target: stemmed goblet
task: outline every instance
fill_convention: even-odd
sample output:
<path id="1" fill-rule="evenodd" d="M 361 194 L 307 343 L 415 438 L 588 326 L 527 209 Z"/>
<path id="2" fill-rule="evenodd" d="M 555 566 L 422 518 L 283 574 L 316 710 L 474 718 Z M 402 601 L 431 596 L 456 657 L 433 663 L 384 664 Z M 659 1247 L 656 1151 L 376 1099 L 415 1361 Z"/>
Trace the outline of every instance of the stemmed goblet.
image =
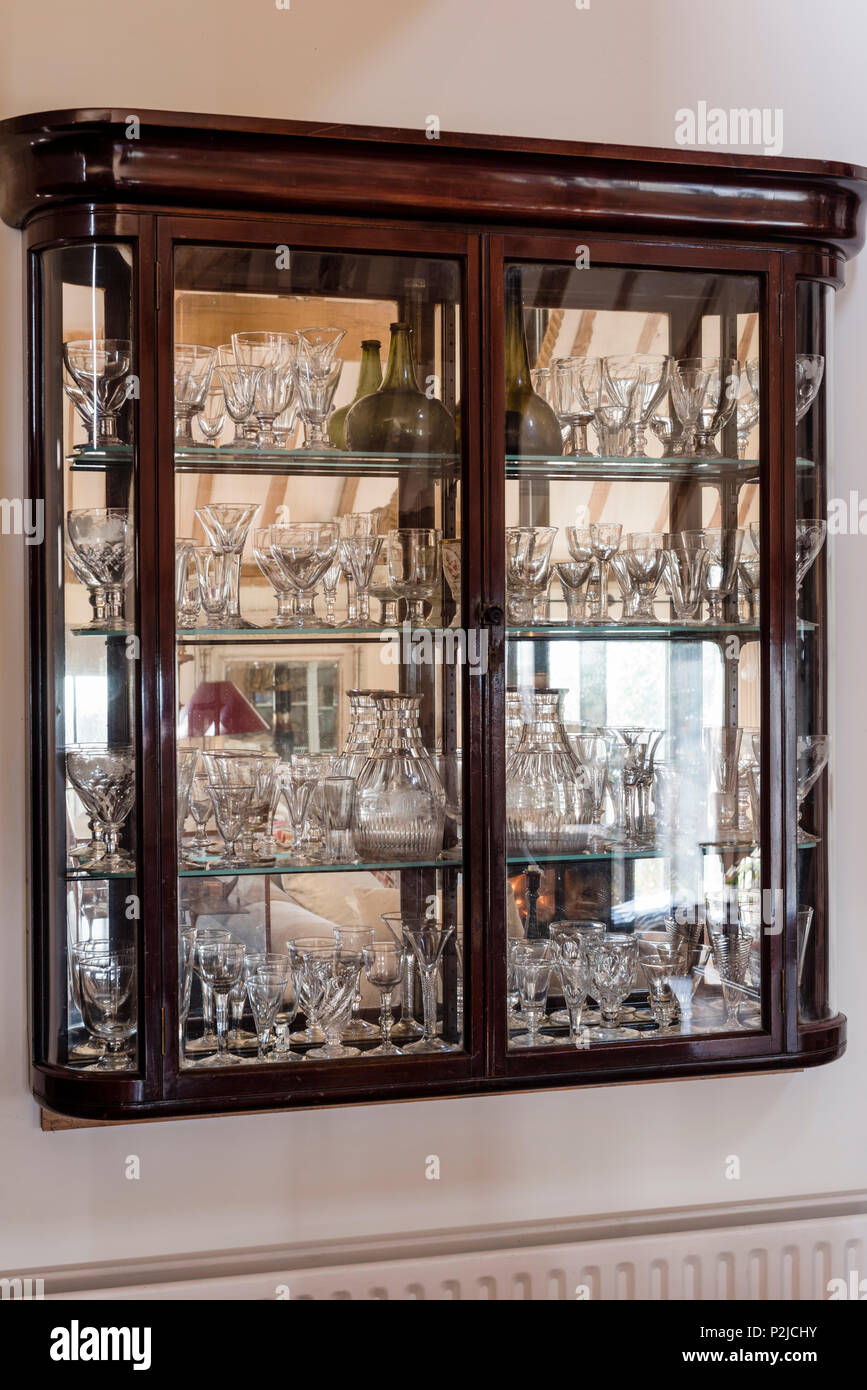
<path id="1" fill-rule="evenodd" d="M 796 595 L 800 597 L 804 579 L 815 561 L 826 539 L 827 523 L 823 520 L 812 521 L 799 518 L 796 522 Z"/>
<path id="2" fill-rule="evenodd" d="M 582 1046 L 581 1019 L 590 984 L 590 965 L 585 941 L 579 935 L 566 932 L 558 932 L 555 926 L 551 928 L 554 947 L 554 957 L 563 992 L 569 1019 L 569 1042 L 576 1046 Z"/>
<path id="3" fill-rule="evenodd" d="M 394 1025 L 392 1010 L 392 995 L 404 979 L 406 967 L 406 951 L 400 948 L 396 942 L 375 941 L 363 951 L 366 978 L 380 993 L 380 1028 L 381 1042 L 377 1047 L 368 1052 L 367 1056 L 379 1056 L 402 1055 L 402 1051 L 391 1040 Z"/>
<path id="4" fill-rule="evenodd" d="M 638 941 L 633 933 L 609 932 L 597 940 L 592 940 L 587 946 L 590 970 L 590 992 L 599 1004 L 603 1024 L 594 1030 L 593 1041 L 615 1041 L 625 1038 L 641 1036 L 637 1030 L 618 1025 L 623 1003 L 634 988 L 638 962 Z"/>
<path id="5" fill-rule="evenodd" d="M 106 852 L 92 861 L 101 875 L 132 874 L 135 870 L 135 861 L 129 853 L 118 848 L 119 836 L 134 804 L 136 789 L 135 750 L 131 747 L 111 749 L 92 744 L 67 753 L 66 763 L 69 779 L 89 813 L 99 825 Z"/>
<path id="6" fill-rule="evenodd" d="M 739 1010 L 745 996 L 744 986 L 753 942 L 752 933 L 737 927 L 722 931 L 709 930 L 714 965 L 720 978 L 725 1008 L 725 1026 L 730 1029 L 740 1028 Z"/>
<path id="7" fill-rule="evenodd" d="M 397 948 L 404 952 L 405 962 L 400 1021 L 392 1027 L 391 1037 L 401 1042 L 418 1039 L 424 1032 L 414 1015 L 414 988 L 416 956 L 405 930 L 405 920 L 403 914 L 399 912 L 381 914 L 381 919 L 387 927 Z"/>
<path id="8" fill-rule="evenodd" d="M 285 580 L 293 584 L 298 594 L 294 623 L 296 627 L 315 626 L 316 618 L 314 605 L 315 587 L 334 561 L 338 549 L 339 528 L 337 523 L 312 523 L 271 527 L 270 552 L 278 570 Z"/>
<path id="9" fill-rule="evenodd" d="M 636 600 L 626 621 L 647 624 L 657 623 L 654 605 L 654 599 L 665 569 L 665 553 L 662 533 L 653 532 L 640 533 L 630 533 L 625 551 L 621 552 L 623 561 L 635 588 Z"/>
<path id="10" fill-rule="evenodd" d="M 568 444 L 565 452 L 572 457 L 593 457 L 592 451 L 588 448 L 587 429 L 594 419 L 594 413 L 588 397 L 588 386 L 592 394 L 596 390 L 600 367 L 600 360 L 573 356 L 556 360 L 553 365 L 553 404 L 559 419 L 569 430 Z"/>
<path id="11" fill-rule="evenodd" d="M 458 1051 L 460 1046 L 438 1037 L 436 1033 L 437 991 L 440 964 L 445 946 L 454 933 L 455 928 L 429 919 L 404 919 L 403 933 L 414 953 L 421 977 L 424 1024 L 423 1036 L 419 1040 L 408 1045 L 404 1051 L 412 1053 L 439 1053 Z"/>
<path id="12" fill-rule="evenodd" d="M 588 582 L 594 572 L 595 562 L 591 559 L 584 561 L 557 562 L 554 567 L 567 608 L 567 624 L 574 626 L 582 624 L 585 619 Z"/>
<path id="13" fill-rule="evenodd" d="M 708 552 L 704 575 L 704 596 L 708 603 L 710 623 L 719 624 L 725 622 L 724 601 L 733 592 L 737 579 L 738 567 L 744 536 L 743 529 L 707 528 L 700 531 L 685 531 L 681 533 L 681 540 L 684 546 L 702 547 Z"/>
<path id="14" fill-rule="evenodd" d="M 67 387 L 67 391 L 86 423 L 91 434 L 94 447 L 102 449 L 115 447 L 121 443 L 117 431 L 117 417 L 127 397 L 127 380 L 131 365 L 131 344 L 129 340 L 113 339 L 74 340 L 63 344 L 63 358 L 68 372 L 80 396 L 77 396 Z"/>
<path id="15" fill-rule="evenodd" d="M 196 423 L 208 445 L 216 447 L 216 442 L 223 430 L 226 418 L 226 401 L 221 382 L 212 379 L 209 388 L 201 408 L 196 416 Z"/>
<path id="16" fill-rule="evenodd" d="M 705 580 L 709 557 L 704 541 L 704 532 L 693 532 L 668 537 L 670 544 L 665 551 L 666 563 L 664 579 L 677 621 L 683 625 L 701 622 L 701 607 L 705 590 Z"/>
<path id="17" fill-rule="evenodd" d="M 293 371 L 298 394 L 300 413 L 305 426 L 305 438 L 302 448 L 321 451 L 334 449 L 327 432 L 327 422 L 333 406 L 334 398 L 343 368 L 343 359 L 336 359 L 325 371 L 321 370 L 314 359 L 300 355 L 294 364 Z"/>
<path id="18" fill-rule="evenodd" d="M 345 538 L 340 541 L 341 556 L 349 568 L 356 588 L 357 600 L 357 616 L 345 624 L 353 628 L 366 629 L 380 626 L 370 619 L 370 599 L 369 592 L 374 570 L 385 540 L 384 536 L 372 534 Z"/>
<path id="19" fill-rule="evenodd" d="M 271 550 L 274 527 L 256 529 L 252 533 L 252 547 L 254 559 L 260 571 L 272 587 L 277 599 L 277 613 L 270 621 L 270 626 L 280 628 L 292 626 L 296 617 L 297 589 L 287 577 L 285 572 L 275 560 Z"/>
<path id="20" fill-rule="evenodd" d="M 216 372 L 222 384 L 226 410 L 235 427 L 232 444 L 235 449 L 251 447 L 255 442 L 255 424 L 251 425 L 255 393 L 261 371 L 261 367 L 238 364 L 232 343 L 220 345 L 217 351 Z"/>
<path id="21" fill-rule="evenodd" d="M 372 948 L 374 943 L 374 928 L 334 928 L 334 939 L 339 955 L 361 956 L 363 961 L 365 952 Z M 358 986 L 354 995 L 350 1019 L 343 1031 L 343 1036 L 350 1040 L 364 1040 L 377 1036 L 377 1029 L 362 1018 L 360 1013 L 362 998 Z"/>
<path id="22" fill-rule="evenodd" d="M 77 969 L 83 1019 L 89 1033 L 104 1044 L 103 1054 L 96 1062 L 87 1067 L 87 1071 L 110 1072 L 128 1070 L 133 1062 L 129 1054 L 129 1044 L 136 1030 L 136 997 L 135 988 L 136 966 L 135 953 L 132 949 L 116 951 L 89 950 L 78 952 Z"/>
<path id="23" fill-rule="evenodd" d="M 506 528 L 506 582 L 508 615 L 510 622 L 517 624 L 532 622 L 534 601 L 546 593 L 550 579 L 550 560 L 557 527 L 514 526 Z"/>
<path id="24" fill-rule="evenodd" d="M 225 619 L 227 627 L 235 629 L 247 626 L 241 618 L 240 609 L 240 576 L 241 558 L 249 530 L 259 508 L 257 503 L 211 503 L 195 509 L 195 514 L 213 551 L 230 556 L 230 570 Z"/>
<path id="25" fill-rule="evenodd" d="M 258 967 L 246 976 L 246 989 L 256 1029 L 257 1041 L 257 1062 L 264 1063 L 284 1060 L 279 1056 L 266 1051 L 277 1014 L 283 1001 L 286 984 L 286 978 L 283 973 L 271 970 L 264 965 Z"/>
<path id="26" fill-rule="evenodd" d="M 70 540 L 84 568 L 102 587 L 105 594 L 106 616 L 102 625 L 109 630 L 126 631 L 129 625 L 123 620 L 124 602 L 124 590 L 132 575 L 134 566 L 134 532 L 131 517 L 124 508 L 88 508 L 68 511 L 67 528 Z"/>
<path id="27" fill-rule="evenodd" d="M 827 765 L 830 753 L 830 738 L 826 733 L 825 734 L 799 735 L 797 742 L 797 797 L 798 807 L 797 838 L 799 844 L 815 844 L 819 842 L 818 837 L 805 829 L 802 824 L 803 804 L 808 794 Z"/>
<path id="28" fill-rule="evenodd" d="M 538 1031 L 545 1016 L 551 975 L 554 963 L 552 944 L 549 940 L 530 940 L 517 943 L 513 954 L 515 982 L 520 1003 L 520 1017 L 526 1024 L 527 1031 L 510 1040 L 510 1046 L 514 1048 L 531 1048 L 555 1045 L 555 1039 Z"/>
<path id="29" fill-rule="evenodd" d="M 807 414 L 816 398 L 822 381 L 824 369 L 824 357 L 820 355 L 798 354 L 796 358 L 796 424 L 800 422 Z"/>
<path id="30" fill-rule="evenodd" d="M 185 449 L 195 449 L 196 445 L 192 432 L 192 421 L 204 406 L 211 383 L 216 359 L 216 349 L 196 344 L 176 344 L 174 350 L 174 386 L 175 446 Z"/>
<path id="31" fill-rule="evenodd" d="M 293 365 L 298 348 L 296 335 L 269 331 L 233 333 L 231 341 L 237 365 L 250 372 L 257 371 L 252 410 L 258 422 L 257 446 L 261 449 L 275 447 L 276 442 L 273 430 L 274 421 L 290 404 L 294 388 Z"/>
<path id="32" fill-rule="evenodd" d="M 409 622 L 423 626 L 425 620 L 425 602 L 433 597 L 441 580 L 442 560 L 442 530 L 435 528 L 398 528 L 388 532 L 386 549 L 389 584 L 396 597 L 407 599 Z"/>
<path id="33" fill-rule="evenodd" d="M 216 1019 L 217 1051 L 216 1056 L 207 1058 L 207 1067 L 234 1065 L 239 1064 L 239 1059 L 229 1053 L 227 1041 L 229 1008 L 229 996 L 241 977 L 244 965 L 244 946 L 241 942 L 205 940 L 197 943 L 199 967 L 202 979 L 210 989 L 214 1000 Z"/>
<path id="34" fill-rule="evenodd" d="M 587 620 L 591 622 L 603 624 L 609 621 L 608 598 L 608 582 L 610 561 L 620 546 L 622 527 L 620 523 L 590 523 L 590 538 L 593 555 L 599 566 L 599 603 L 598 612 Z"/>

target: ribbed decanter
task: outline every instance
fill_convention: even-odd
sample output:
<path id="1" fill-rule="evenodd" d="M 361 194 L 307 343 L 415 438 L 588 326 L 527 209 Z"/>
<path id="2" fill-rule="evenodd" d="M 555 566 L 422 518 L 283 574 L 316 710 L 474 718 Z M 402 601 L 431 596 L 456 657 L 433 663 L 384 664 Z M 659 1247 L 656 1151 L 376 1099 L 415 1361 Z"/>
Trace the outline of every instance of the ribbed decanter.
<path id="1" fill-rule="evenodd" d="M 378 693 L 374 698 L 379 724 L 369 757 L 357 778 L 353 825 L 355 849 L 362 861 L 424 861 L 435 859 L 442 850 L 446 796 L 432 760 L 423 743 L 419 720 L 421 695 Z"/>
<path id="2" fill-rule="evenodd" d="M 570 745 L 562 720 L 562 702 L 565 692 L 557 689 L 540 689 L 528 693 L 530 705 L 517 746 L 508 761 L 506 772 L 506 796 L 508 853 L 533 856 L 578 852 L 586 848 L 592 829 L 592 812 L 587 774 L 581 767 Z"/>

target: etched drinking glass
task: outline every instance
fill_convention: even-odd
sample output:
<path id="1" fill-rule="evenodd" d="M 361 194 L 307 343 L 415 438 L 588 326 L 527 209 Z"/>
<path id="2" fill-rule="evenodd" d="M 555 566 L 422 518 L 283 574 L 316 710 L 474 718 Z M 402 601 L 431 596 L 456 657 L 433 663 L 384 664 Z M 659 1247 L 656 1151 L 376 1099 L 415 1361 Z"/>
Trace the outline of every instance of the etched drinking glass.
<path id="1" fill-rule="evenodd" d="M 812 521 L 799 518 L 796 522 L 796 595 L 800 597 L 804 579 L 815 561 L 826 539 L 827 523 L 823 520 Z"/>
<path id="2" fill-rule="evenodd" d="M 88 508 L 71 510 L 67 514 L 67 529 L 71 543 L 85 568 L 104 589 L 106 614 L 102 625 L 109 630 L 126 631 L 129 626 L 124 620 L 124 591 L 132 576 L 134 568 L 134 531 L 132 519 L 124 508 Z"/>
<path id="3" fill-rule="evenodd" d="M 132 874 L 136 868 L 132 855 L 118 847 L 120 833 L 134 805 L 136 790 L 135 750 L 131 747 L 113 749 L 89 746 L 67 753 L 66 763 L 69 779 L 87 809 L 100 826 L 105 851 L 95 863 L 100 875 Z"/>
<path id="4" fill-rule="evenodd" d="M 822 381 L 824 369 L 824 357 L 818 355 L 798 354 L 796 358 L 796 422 L 799 423 L 807 414 L 816 398 Z"/>
<path id="5" fill-rule="evenodd" d="M 590 991 L 599 1004 L 602 1024 L 594 1029 L 593 1041 L 615 1041 L 625 1038 L 641 1036 L 637 1030 L 618 1025 L 623 1004 L 635 986 L 638 961 L 638 940 L 633 933 L 608 932 L 601 939 L 591 941 L 587 947 L 590 965 Z"/>

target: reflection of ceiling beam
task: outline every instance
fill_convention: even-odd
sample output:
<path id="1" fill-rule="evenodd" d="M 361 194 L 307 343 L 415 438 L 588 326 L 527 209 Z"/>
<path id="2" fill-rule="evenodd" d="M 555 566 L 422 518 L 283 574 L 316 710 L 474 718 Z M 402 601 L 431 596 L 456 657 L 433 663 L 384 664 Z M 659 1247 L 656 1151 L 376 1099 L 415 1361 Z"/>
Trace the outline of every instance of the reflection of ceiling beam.
<path id="1" fill-rule="evenodd" d="M 286 503 L 289 486 L 289 479 L 275 475 L 270 479 L 263 508 L 256 520 L 256 527 L 266 527 L 277 523 L 278 517 L 278 508 Z M 290 509 L 288 518 L 289 522 L 293 520 Z"/>
<path id="2" fill-rule="evenodd" d="M 360 481 L 358 477 L 348 477 L 344 478 L 338 505 L 337 515 L 339 516 L 351 513 L 353 511 Z"/>
<path id="3" fill-rule="evenodd" d="M 210 502 L 213 490 L 214 475 L 210 474 L 202 473 L 198 477 L 194 511 L 206 505 Z M 195 525 L 200 525 L 196 518 Z"/>
<path id="4" fill-rule="evenodd" d="M 596 311 L 586 310 L 580 314 L 577 328 L 570 355 L 577 356 L 587 356 L 592 338 L 594 321 L 596 316 Z"/>

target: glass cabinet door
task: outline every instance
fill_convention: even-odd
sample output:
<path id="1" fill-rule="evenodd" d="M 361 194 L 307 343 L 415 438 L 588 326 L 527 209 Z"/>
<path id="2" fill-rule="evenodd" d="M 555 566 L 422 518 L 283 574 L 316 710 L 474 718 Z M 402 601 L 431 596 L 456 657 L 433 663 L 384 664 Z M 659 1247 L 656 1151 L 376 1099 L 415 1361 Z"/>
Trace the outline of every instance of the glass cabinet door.
<path id="1" fill-rule="evenodd" d="M 828 575 L 826 537 L 829 528 L 847 529 L 849 514 L 828 516 L 827 464 L 830 453 L 830 365 L 828 356 L 833 330 L 834 289 L 818 282 L 802 280 L 796 286 L 795 428 L 797 463 L 795 550 L 797 601 L 797 706 L 796 795 L 798 811 L 797 860 L 797 940 L 795 986 L 799 1026 L 822 1022 L 836 1013 L 835 986 L 828 922 L 828 767 L 831 749 L 828 720 L 827 617 Z"/>
<path id="2" fill-rule="evenodd" d="M 762 894 L 761 772 L 767 707 L 760 608 L 764 473 L 759 426 L 763 277 L 759 274 L 531 260 L 505 261 L 506 923 L 505 997 L 499 999 L 507 1057 L 606 1049 L 710 1035 L 744 1038 L 767 1029 L 774 894 Z"/>
<path id="3" fill-rule="evenodd" d="M 465 355 L 465 268 L 460 258 L 407 251 L 364 253 L 296 241 L 282 228 L 283 244 L 173 244 L 173 298 L 177 835 L 178 1069 L 182 1077 L 259 1068 L 277 1080 L 280 1067 L 329 1074 L 344 1063 L 362 1063 L 368 1081 L 386 1063 L 464 1056 L 464 745 L 469 672 L 462 566 L 461 382 Z"/>
<path id="4" fill-rule="evenodd" d="M 35 883 L 43 934 L 37 1061 L 102 1073 L 135 1073 L 139 1069 L 140 971 L 140 790 L 137 772 L 140 716 L 135 457 L 139 390 L 135 349 L 133 246 L 109 241 L 42 250 L 35 258 L 41 308 L 39 328 L 45 544 L 34 623 L 44 637 L 35 678 L 54 706 L 45 716 L 35 749 L 34 785 L 39 802 L 34 851 L 45 867 Z"/>

